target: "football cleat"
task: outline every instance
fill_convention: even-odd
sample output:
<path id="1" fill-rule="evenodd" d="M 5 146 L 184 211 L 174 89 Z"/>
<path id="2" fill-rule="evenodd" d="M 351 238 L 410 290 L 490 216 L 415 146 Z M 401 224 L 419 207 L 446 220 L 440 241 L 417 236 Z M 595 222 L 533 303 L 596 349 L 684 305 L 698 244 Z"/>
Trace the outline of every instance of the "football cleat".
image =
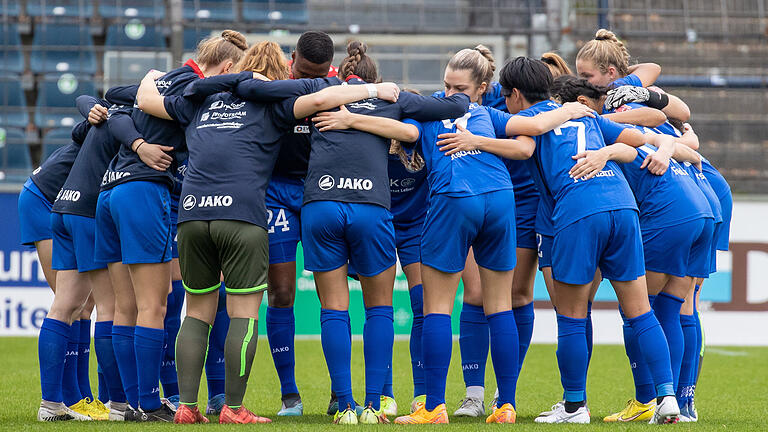
<path id="1" fill-rule="evenodd" d="M 174 408 L 174 410 L 178 409 L 180 405 L 180 400 L 179 395 L 174 395 L 165 399 L 168 403 L 172 404 Z"/>
<path id="2" fill-rule="evenodd" d="M 180 405 L 175 414 L 173 422 L 176 424 L 186 424 L 209 423 L 209 419 L 204 416 L 199 410 L 197 406 Z"/>
<path id="3" fill-rule="evenodd" d="M 210 398 L 208 401 L 206 409 L 206 415 L 219 415 L 224 405 L 225 399 L 225 394 L 217 394 Z"/>
<path id="4" fill-rule="evenodd" d="M 359 417 L 359 423 L 364 424 L 386 424 L 390 423 L 386 415 L 381 408 L 377 411 L 372 407 L 372 403 L 369 404 L 363 411 Z"/>
<path id="5" fill-rule="evenodd" d="M 426 395 L 420 395 L 415 397 L 411 403 L 410 412 L 413 413 L 419 409 L 421 407 L 425 405 L 426 399 Z"/>
<path id="6" fill-rule="evenodd" d="M 258 416 L 241 405 L 238 409 L 234 410 L 225 404 L 222 408 L 219 419 L 219 424 L 246 424 L 267 423 L 271 423 L 271 420 L 267 418 Z"/>
<path id="7" fill-rule="evenodd" d="M 299 395 L 292 395 L 290 396 L 283 396 L 281 403 L 281 408 L 277 414 L 279 416 L 303 416 L 303 404 L 301 399 Z"/>
<path id="8" fill-rule="evenodd" d="M 81 414 L 72 410 L 61 402 L 51 402 L 42 400 L 38 411 L 37 418 L 38 421 L 46 422 L 65 421 L 73 420 L 82 421 L 88 421 L 93 420 L 89 416 Z"/>
<path id="9" fill-rule="evenodd" d="M 548 412 L 548 414 L 539 416 L 533 420 L 537 423 L 565 423 L 586 424 L 590 423 L 590 416 L 586 406 L 579 407 L 574 413 L 567 413 L 564 402 L 562 405 L 555 405 L 552 410 Z"/>
<path id="10" fill-rule="evenodd" d="M 675 396 L 664 396 L 657 404 L 652 417 L 649 422 L 649 424 L 673 424 L 679 422 L 680 411 Z"/>
<path id="11" fill-rule="evenodd" d="M 485 415 L 484 401 L 480 399 L 467 397 L 461 401 L 459 408 L 455 411 L 453 415 L 456 416 L 477 417 Z"/>
<path id="12" fill-rule="evenodd" d="M 96 399 L 87 403 L 91 412 L 91 417 L 95 420 L 105 421 L 109 420 L 110 409 L 105 406 L 100 400 Z M 90 400 L 86 397 L 86 401 Z"/>
<path id="13" fill-rule="evenodd" d="M 448 424 L 449 422 L 445 404 L 440 404 L 431 411 L 427 410 L 425 405 L 421 405 L 418 410 L 411 414 L 406 416 L 397 417 L 395 420 L 395 424 Z"/>
<path id="14" fill-rule="evenodd" d="M 605 422 L 622 422 L 643 421 L 647 421 L 652 418 L 656 405 L 656 401 L 654 400 L 646 404 L 641 403 L 635 399 L 630 399 L 624 409 L 619 412 L 607 416 L 602 420 Z"/>
<path id="15" fill-rule="evenodd" d="M 550 410 L 541 412 L 538 416 L 547 416 L 552 414 L 562 406 L 564 406 L 565 400 L 560 400 L 562 401 L 559 401 L 555 404 L 551 406 Z"/>
<path id="16" fill-rule="evenodd" d="M 166 422 L 170 423 L 174 422 L 175 411 L 166 403 L 161 403 L 161 406 L 157 409 L 150 411 L 143 411 L 139 414 L 141 415 L 140 421 L 145 422 Z"/>
<path id="17" fill-rule="evenodd" d="M 515 423 L 516 417 L 516 413 L 514 408 L 511 403 L 507 403 L 498 408 L 494 408 L 493 412 L 486 419 L 486 423 Z"/>
<path id="18" fill-rule="evenodd" d="M 333 424 L 350 425 L 354 425 L 358 424 L 358 418 L 356 410 L 352 409 L 350 404 L 347 404 L 347 408 L 343 411 L 339 412 L 338 410 L 334 415 Z"/>
<path id="19" fill-rule="evenodd" d="M 398 407 L 396 402 L 394 398 L 387 396 L 382 395 L 380 398 L 381 409 L 385 415 L 390 416 L 397 416 Z"/>

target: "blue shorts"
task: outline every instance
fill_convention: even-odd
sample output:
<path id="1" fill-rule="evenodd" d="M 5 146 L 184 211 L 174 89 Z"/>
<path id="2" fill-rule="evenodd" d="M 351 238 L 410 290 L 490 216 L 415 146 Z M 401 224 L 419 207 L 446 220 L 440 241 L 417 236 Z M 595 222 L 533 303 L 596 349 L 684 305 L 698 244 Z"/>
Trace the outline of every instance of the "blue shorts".
<path id="1" fill-rule="evenodd" d="M 52 266 L 53 270 L 76 270 L 83 272 L 107 268 L 106 262 L 99 262 L 94 259 L 95 229 L 95 219 L 83 216 L 69 214 L 51 213 L 51 226 L 53 233 Z"/>
<path id="2" fill-rule="evenodd" d="M 404 267 L 411 264 L 421 262 L 420 244 L 424 221 L 423 220 L 408 224 L 394 224 L 395 237 L 397 252 L 401 267 Z"/>
<path id="3" fill-rule="evenodd" d="M 710 245 L 709 274 L 713 274 L 717 272 L 717 259 L 718 241 L 720 236 L 722 232 L 725 228 L 725 222 L 715 223 L 714 226 L 712 238 Z"/>
<path id="4" fill-rule="evenodd" d="M 522 189 L 515 189 L 516 236 L 517 248 L 533 249 L 537 250 L 535 223 L 539 200 L 539 193 L 533 185 Z"/>
<path id="5" fill-rule="evenodd" d="M 725 251 L 729 251 L 729 242 L 730 226 L 733 208 L 733 199 L 731 193 L 730 192 L 718 198 L 721 204 L 723 221 L 715 233 L 715 246 L 717 250 Z"/>
<path id="6" fill-rule="evenodd" d="M 540 234 L 537 233 L 536 236 L 537 241 L 538 259 L 538 266 L 539 270 L 540 270 L 546 267 L 552 267 L 552 246 L 554 241 L 554 237 L 552 236 Z"/>
<path id="7" fill-rule="evenodd" d="M 681 277 L 689 276 L 699 278 L 706 278 L 709 274 L 711 247 L 714 225 L 713 218 L 701 218 L 676 225 L 657 229 L 647 229 L 642 231 L 642 235 L 646 270 Z"/>
<path id="8" fill-rule="evenodd" d="M 178 219 L 178 207 L 174 208 L 172 204 L 170 213 L 171 227 L 171 257 L 177 259 L 179 258 L 178 241 L 177 225 Z"/>
<path id="9" fill-rule="evenodd" d="M 600 269 L 604 278 L 613 281 L 629 281 L 637 279 L 645 274 L 645 269 L 642 240 L 637 211 L 630 209 L 623 209 L 602 212 L 587 216 L 567 226 L 556 233 L 552 247 L 552 270 L 554 279 L 563 283 L 581 285 L 588 284 L 594 279 L 596 270 Z"/>
<path id="10" fill-rule="evenodd" d="M 19 195 L 18 202 L 18 206 L 21 240 L 22 245 L 34 245 L 35 242 L 43 240 L 52 239 L 53 236 L 50 224 L 51 220 L 52 204 L 47 200 L 39 189 L 31 180 L 27 180 Z"/>
<path id="11" fill-rule="evenodd" d="M 301 239 L 304 250 L 305 269 L 314 272 L 322 272 L 337 269 L 349 261 L 359 275 L 367 277 L 374 276 L 396 264 L 394 228 L 392 222 L 392 216 L 389 210 L 378 205 L 358 203 L 348 203 L 332 201 L 313 201 L 303 206 L 301 214 Z"/>
<path id="12" fill-rule="evenodd" d="M 121 261 L 125 264 L 152 263 L 168 262 L 171 258 L 171 234 L 170 193 L 166 185 L 155 182 L 137 180 L 120 184 L 111 189 L 103 191 L 99 194 L 96 213 L 95 259 L 109 263 Z"/>
<path id="13" fill-rule="evenodd" d="M 266 191 L 265 201 L 268 214 L 269 264 L 296 262 L 297 245 L 301 238 L 301 208 L 303 200 L 304 185 L 302 180 L 280 177 L 272 177 Z"/>
<path id="14" fill-rule="evenodd" d="M 496 271 L 506 271 L 513 270 L 516 264 L 516 249 L 514 192 L 510 190 L 501 190 L 478 195 L 463 197 L 452 197 L 441 193 L 431 196 L 421 240 L 422 263 L 441 271 L 449 273 L 455 273 L 463 270 L 470 247 L 473 248 L 475 260 L 479 266 Z"/>

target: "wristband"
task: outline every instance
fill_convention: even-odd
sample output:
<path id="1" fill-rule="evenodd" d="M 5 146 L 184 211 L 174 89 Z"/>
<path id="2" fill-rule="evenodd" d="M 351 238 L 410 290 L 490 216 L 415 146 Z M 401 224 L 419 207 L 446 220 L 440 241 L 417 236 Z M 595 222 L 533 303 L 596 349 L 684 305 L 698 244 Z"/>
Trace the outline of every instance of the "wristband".
<path id="1" fill-rule="evenodd" d="M 646 105 L 652 108 L 661 110 L 667 106 L 669 102 L 669 95 L 649 90 L 649 97 Z"/>
<path id="2" fill-rule="evenodd" d="M 366 89 L 367 87 L 369 98 L 377 98 L 378 93 L 377 88 L 374 84 L 365 84 Z"/>

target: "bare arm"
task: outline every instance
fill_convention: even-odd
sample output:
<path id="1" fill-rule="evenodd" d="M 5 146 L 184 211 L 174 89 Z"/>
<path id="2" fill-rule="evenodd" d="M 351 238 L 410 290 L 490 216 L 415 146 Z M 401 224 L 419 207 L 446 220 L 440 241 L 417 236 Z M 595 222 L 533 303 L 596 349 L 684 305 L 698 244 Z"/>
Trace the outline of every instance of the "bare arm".
<path id="1" fill-rule="evenodd" d="M 146 113 L 162 119 L 172 120 L 172 119 L 167 112 L 164 105 L 164 97 L 159 92 L 156 86 L 153 71 L 150 71 L 142 80 L 137 93 L 136 100 L 139 109 L 140 109 Z"/>
<path id="2" fill-rule="evenodd" d="M 699 139 L 698 137 L 692 128 L 688 123 L 684 123 L 684 132 L 681 137 L 677 138 L 677 142 L 681 143 L 689 147 L 694 150 L 698 150 L 700 146 Z"/>
<path id="3" fill-rule="evenodd" d="M 675 118 L 685 122 L 690 119 L 691 113 L 689 108 L 686 103 L 682 101 L 679 97 L 669 94 L 669 102 L 667 106 L 662 110 L 669 118 Z"/>
<path id="4" fill-rule="evenodd" d="M 536 136 L 541 135 L 552 130 L 566 121 L 587 116 L 594 117 L 593 111 L 587 106 L 577 102 L 569 102 L 554 110 L 538 114 L 532 117 L 514 116 L 509 119 L 506 126 L 506 132 L 507 136 L 515 136 L 519 135 Z"/>
<path id="5" fill-rule="evenodd" d="M 617 143 L 603 147 L 598 150 L 592 150 L 583 152 L 573 156 L 578 162 L 573 166 L 569 172 L 571 178 L 584 180 L 592 178 L 598 174 L 604 167 L 608 160 L 613 160 L 622 163 L 628 163 L 633 161 L 637 156 L 637 150 L 635 148 L 622 143 Z"/>
<path id="6" fill-rule="evenodd" d="M 416 126 L 392 119 L 383 117 L 352 113 L 343 105 L 339 107 L 339 111 L 332 112 L 328 111 L 317 114 L 312 120 L 319 131 L 346 129 L 355 129 L 402 142 L 410 143 L 416 141 L 419 137 L 419 131 Z"/>
<path id="7" fill-rule="evenodd" d="M 447 157 L 457 152 L 477 150 L 495 154 L 508 159 L 523 160 L 530 158 L 535 150 L 535 141 L 529 137 L 525 136 L 519 136 L 515 139 L 499 139 L 475 135 L 459 125 L 457 126 L 458 133 L 449 133 L 437 135 L 440 140 L 436 143 L 439 147 L 440 151 L 444 152 Z"/>
<path id="8" fill-rule="evenodd" d="M 625 123 L 639 125 L 639 126 L 654 127 L 659 126 L 667 120 L 666 115 L 660 110 L 648 107 L 642 107 L 626 111 L 612 113 L 602 115 L 606 118 L 618 123 Z"/>
<path id="9" fill-rule="evenodd" d="M 643 88 L 654 84 L 660 75 L 661 71 L 661 67 L 657 64 L 653 63 L 641 63 L 629 67 L 628 69 L 630 74 L 634 74 L 639 78 L 642 83 Z"/>
<path id="10" fill-rule="evenodd" d="M 689 162 L 695 166 L 701 171 L 702 168 L 701 163 L 702 163 L 700 154 L 686 145 L 679 142 L 677 142 L 674 151 L 673 158 L 678 161 L 683 162 Z"/>
<path id="11" fill-rule="evenodd" d="M 334 108 L 349 103 L 365 99 L 370 98 L 369 86 L 374 86 L 376 93 L 375 97 L 391 102 L 396 102 L 399 94 L 399 87 L 393 83 L 380 83 L 378 84 L 333 86 L 327 87 L 317 92 L 299 97 L 294 104 L 294 114 L 297 119 L 307 117 L 317 112 Z"/>

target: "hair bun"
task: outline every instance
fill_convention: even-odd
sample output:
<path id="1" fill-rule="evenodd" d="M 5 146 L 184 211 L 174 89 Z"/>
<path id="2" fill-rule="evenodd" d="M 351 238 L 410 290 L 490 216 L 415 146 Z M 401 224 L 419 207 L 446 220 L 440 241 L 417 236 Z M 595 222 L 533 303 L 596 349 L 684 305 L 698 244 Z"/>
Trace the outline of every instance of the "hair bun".
<path id="1" fill-rule="evenodd" d="M 225 30 L 221 33 L 221 37 L 225 40 L 231 43 L 240 49 L 244 51 L 248 49 L 247 41 L 244 35 L 234 30 Z"/>
<path id="2" fill-rule="evenodd" d="M 491 51 L 489 48 L 482 44 L 480 44 L 472 48 L 477 51 L 490 63 L 491 71 L 495 71 L 496 67 L 495 64 L 495 60 Z"/>
<path id="3" fill-rule="evenodd" d="M 349 56 L 364 56 L 367 50 L 367 45 L 363 42 L 356 40 L 352 40 L 347 46 L 347 52 Z"/>
<path id="4" fill-rule="evenodd" d="M 600 29 L 596 32 L 594 40 L 605 40 L 615 42 L 619 42 L 619 40 L 615 34 L 611 31 L 606 29 Z"/>

